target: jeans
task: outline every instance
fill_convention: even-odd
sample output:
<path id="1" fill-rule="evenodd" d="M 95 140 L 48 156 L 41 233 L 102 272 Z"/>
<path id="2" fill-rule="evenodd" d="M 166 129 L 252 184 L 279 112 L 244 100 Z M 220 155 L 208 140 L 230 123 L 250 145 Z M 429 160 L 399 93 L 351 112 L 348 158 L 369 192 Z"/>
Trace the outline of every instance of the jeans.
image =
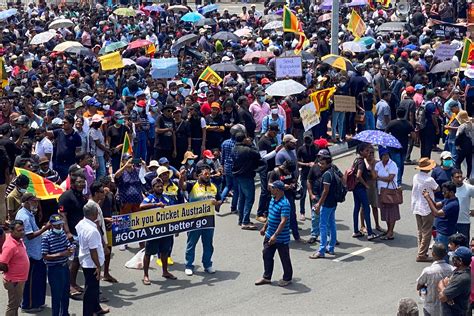
<path id="1" fill-rule="evenodd" d="M 268 242 L 269 238 L 265 237 L 263 245 L 264 246 L 263 251 L 264 271 L 263 278 L 271 281 L 274 265 L 274 256 L 276 251 L 278 250 L 284 273 L 283 276 L 283 280 L 287 281 L 291 281 L 293 272 L 292 267 L 289 250 L 289 245 L 281 243 L 276 243 L 270 246 Z"/>
<path id="2" fill-rule="evenodd" d="M 68 177 L 68 173 L 69 167 L 73 164 L 69 165 L 57 164 L 53 164 L 53 169 L 57 171 L 59 176 L 62 179 L 60 180 L 64 180 Z"/>
<path id="3" fill-rule="evenodd" d="M 233 194 L 231 206 L 231 210 L 235 210 L 237 209 L 237 205 L 239 198 L 239 193 L 238 186 L 236 182 L 235 178 L 232 174 L 230 175 L 226 174 L 225 177 L 226 186 L 224 188 L 221 195 L 221 199 L 224 200 L 227 196 L 230 191 L 233 190 Z"/>
<path id="4" fill-rule="evenodd" d="M 312 208 L 311 211 L 311 237 L 318 238 L 320 234 L 320 214 L 316 213 Z M 311 206 L 313 206 L 315 204 L 312 200 L 311 202 Z"/>
<path id="5" fill-rule="evenodd" d="M 368 130 L 374 130 L 375 128 L 375 120 L 374 115 L 372 111 L 366 111 L 365 114 L 365 129 Z"/>
<path id="6" fill-rule="evenodd" d="M 259 173 L 260 181 L 260 194 L 258 207 L 257 212 L 257 216 L 268 216 L 268 210 L 271 197 L 270 193 L 268 189 L 268 172 L 269 171 L 265 170 Z"/>
<path id="7" fill-rule="evenodd" d="M 367 194 L 367 190 L 362 184 L 358 184 L 353 191 L 354 203 L 353 215 L 354 229 L 354 233 L 359 233 L 359 212 L 362 205 L 362 207 L 367 230 L 369 236 L 373 234 L 371 223 L 371 218 L 370 220 L 371 213 Z"/>
<path id="8" fill-rule="evenodd" d="M 82 268 L 84 274 L 85 284 L 83 298 L 83 316 L 91 316 L 100 311 L 101 309 L 99 298 L 100 294 L 99 282 L 95 274 L 96 268 Z"/>
<path id="9" fill-rule="evenodd" d="M 339 139 L 344 139 L 345 135 L 344 130 L 345 124 L 344 119 L 345 121 L 345 112 L 332 111 L 332 124 L 331 122 L 332 137 L 334 139 L 336 139 L 336 129 L 337 131 L 338 136 L 339 134 Z"/>
<path id="10" fill-rule="evenodd" d="M 300 206 L 300 214 L 304 215 L 305 213 L 305 205 L 307 194 L 307 175 L 303 175 L 302 173 L 300 181 L 302 189 L 302 195 L 300 201 L 299 200 Z"/>
<path id="11" fill-rule="evenodd" d="M 467 241 L 470 242 L 470 224 L 462 224 L 458 223 L 457 225 L 456 223 L 456 228 L 457 232 L 462 234 L 466 236 L 467 237 Z"/>
<path id="12" fill-rule="evenodd" d="M 336 228 L 335 215 L 336 207 L 326 207 L 322 206 L 320 210 L 320 229 L 321 235 L 319 253 L 324 255 L 326 251 L 328 231 L 330 234 L 329 249 L 329 253 L 334 252 L 334 248 L 336 243 L 337 233 Z"/>
<path id="13" fill-rule="evenodd" d="M 147 134 L 144 132 L 137 132 L 136 140 L 135 140 L 133 148 L 134 157 L 136 158 L 140 158 L 145 161 L 146 161 L 147 155 Z"/>
<path id="14" fill-rule="evenodd" d="M 191 147 L 194 154 L 198 156 L 198 158 L 201 157 L 202 151 L 201 153 L 202 141 L 203 141 L 202 138 L 192 138 L 191 141 Z"/>
<path id="15" fill-rule="evenodd" d="M 314 139 L 318 139 L 322 137 L 327 139 L 327 127 L 329 120 L 329 116 L 330 114 L 328 110 L 320 112 L 320 123 L 311 128 L 314 138 Z"/>
<path id="16" fill-rule="evenodd" d="M 296 206 L 295 204 L 294 193 L 292 192 L 285 193 L 285 196 L 288 200 L 291 208 L 290 213 L 290 228 L 293 236 L 295 240 L 299 240 L 300 239 L 300 235 L 298 229 L 296 213 Z"/>
<path id="17" fill-rule="evenodd" d="M 46 265 L 42 259 L 38 260 L 33 259 L 30 257 L 29 259 L 30 263 L 30 267 L 29 272 L 28 279 L 25 284 L 23 294 L 23 300 L 21 306 L 22 309 L 27 309 L 38 308 L 45 304 L 46 290 Z"/>
<path id="18" fill-rule="evenodd" d="M 446 138 L 444 150 L 450 152 L 452 156 L 452 160 L 455 162 L 456 162 L 457 154 L 456 146 L 455 145 L 455 140 L 454 138 L 450 138 L 449 134 L 447 138 Z"/>
<path id="19" fill-rule="evenodd" d="M 96 171 L 96 179 L 100 179 L 102 177 L 106 175 L 106 166 L 105 157 L 103 156 L 96 156 L 96 159 L 98 164 L 98 168 Z"/>
<path id="20" fill-rule="evenodd" d="M 51 291 L 51 296 L 52 316 L 65 316 L 69 315 L 68 311 L 69 303 L 69 292 L 70 276 L 68 267 L 66 262 L 65 264 L 60 264 L 52 265 L 48 266 L 48 281 L 50 285 Z"/>
<path id="21" fill-rule="evenodd" d="M 399 149 L 401 150 L 396 149 L 390 150 L 390 157 L 396 164 L 398 168 L 397 180 L 397 184 L 399 187 L 402 183 L 402 179 L 404 171 L 404 163 L 406 155 L 405 149 Z"/>
<path id="22" fill-rule="evenodd" d="M 196 230 L 187 232 L 187 240 L 185 256 L 186 264 L 186 269 L 195 269 L 193 264 L 195 257 L 195 251 L 196 245 L 200 238 L 201 238 L 203 249 L 202 261 L 204 269 L 212 268 L 212 257 L 214 249 L 213 246 L 213 241 L 214 229 L 200 229 Z"/>
<path id="23" fill-rule="evenodd" d="M 115 154 L 111 156 L 112 171 L 115 175 L 115 173 L 120 167 L 121 159 L 121 154 Z"/>
<path id="24" fill-rule="evenodd" d="M 239 217 L 238 223 L 244 225 L 248 225 L 250 221 L 250 214 L 255 198 L 255 186 L 254 179 L 251 177 L 239 176 L 235 176 L 238 187 L 239 195 L 238 205 Z"/>

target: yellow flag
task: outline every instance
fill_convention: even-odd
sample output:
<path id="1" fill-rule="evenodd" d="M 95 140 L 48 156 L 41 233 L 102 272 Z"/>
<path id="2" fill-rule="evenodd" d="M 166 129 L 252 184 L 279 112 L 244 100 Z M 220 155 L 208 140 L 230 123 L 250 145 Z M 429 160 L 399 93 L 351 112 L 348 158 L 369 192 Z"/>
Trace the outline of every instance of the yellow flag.
<path id="1" fill-rule="evenodd" d="M 365 34 L 366 28 L 366 26 L 363 20 L 356 11 L 352 10 L 352 11 L 349 22 L 348 23 L 347 28 L 356 38 L 356 39 L 361 37 Z"/>
<path id="2" fill-rule="evenodd" d="M 150 44 L 147 48 L 146 54 L 148 55 L 152 55 L 150 56 L 153 57 L 156 51 L 156 48 L 154 44 Z"/>
<path id="3" fill-rule="evenodd" d="M 330 87 L 332 88 L 322 89 L 324 90 L 319 90 L 309 95 L 314 104 L 316 108 L 316 110 L 318 114 L 329 109 L 329 105 L 330 97 L 335 93 L 336 89 L 335 87 Z"/>
<path id="4" fill-rule="evenodd" d="M 121 56 L 119 52 L 114 52 L 109 54 L 102 56 L 98 58 L 101 65 L 102 70 L 110 70 L 122 68 L 124 67 L 124 64 Z"/>
<path id="5" fill-rule="evenodd" d="M 208 66 L 201 74 L 199 78 L 199 79 L 204 81 L 209 82 L 214 85 L 218 85 L 222 82 L 222 78 Z"/>

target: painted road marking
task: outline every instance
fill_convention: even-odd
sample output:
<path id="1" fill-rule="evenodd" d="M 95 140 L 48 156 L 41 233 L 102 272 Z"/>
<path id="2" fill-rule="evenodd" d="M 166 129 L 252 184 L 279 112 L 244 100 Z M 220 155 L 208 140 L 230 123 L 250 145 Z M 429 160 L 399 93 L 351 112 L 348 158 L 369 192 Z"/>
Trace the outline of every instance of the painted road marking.
<path id="1" fill-rule="evenodd" d="M 340 262 L 354 256 L 361 254 L 370 250 L 372 249 L 368 247 L 365 248 L 361 249 L 348 254 L 341 257 L 333 260 L 335 262 Z"/>

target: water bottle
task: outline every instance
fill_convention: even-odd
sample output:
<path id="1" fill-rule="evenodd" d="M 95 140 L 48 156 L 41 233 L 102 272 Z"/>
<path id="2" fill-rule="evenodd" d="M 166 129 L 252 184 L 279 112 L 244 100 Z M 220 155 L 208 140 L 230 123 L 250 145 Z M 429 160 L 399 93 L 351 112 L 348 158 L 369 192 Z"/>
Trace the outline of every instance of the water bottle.
<path id="1" fill-rule="evenodd" d="M 425 301 L 426 297 L 427 291 L 426 287 L 424 287 L 420 289 L 420 299 L 423 303 Z"/>

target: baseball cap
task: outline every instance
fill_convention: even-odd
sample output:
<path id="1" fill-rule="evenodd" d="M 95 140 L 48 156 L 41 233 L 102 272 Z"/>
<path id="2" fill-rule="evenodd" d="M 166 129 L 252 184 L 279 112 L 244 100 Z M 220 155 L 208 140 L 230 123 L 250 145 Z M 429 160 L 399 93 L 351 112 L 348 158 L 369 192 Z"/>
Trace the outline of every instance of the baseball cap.
<path id="1" fill-rule="evenodd" d="M 58 214 L 54 214 L 50 216 L 49 221 L 52 225 L 57 225 L 62 224 L 64 223 L 61 216 Z"/>
<path id="2" fill-rule="evenodd" d="M 146 100 L 140 100 L 136 102 L 137 106 L 142 107 L 146 107 Z"/>
<path id="3" fill-rule="evenodd" d="M 459 258 L 464 262 L 469 262 L 471 261 L 472 253 L 470 249 L 464 246 L 461 246 L 454 251 L 454 257 L 458 257 Z"/>
<path id="4" fill-rule="evenodd" d="M 416 90 L 421 90 L 425 88 L 425 86 L 421 84 L 416 84 L 414 88 Z"/>
<path id="5" fill-rule="evenodd" d="M 261 79 L 261 83 L 262 85 L 265 84 L 269 84 L 272 82 L 267 78 L 266 77 Z"/>
<path id="6" fill-rule="evenodd" d="M 328 149 L 320 149 L 317 154 L 318 157 L 329 158 L 331 158 L 331 154 Z"/>
<path id="7" fill-rule="evenodd" d="M 283 141 L 284 142 L 292 142 L 296 143 L 297 141 L 297 140 L 294 136 L 290 134 L 286 134 L 285 136 L 284 134 Z"/>
<path id="8" fill-rule="evenodd" d="M 136 98 L 143 97 L 141 96 L 146 96 L 144 92 L 143 91 L 139 91 L 135 93 L 134 96 Z"/>
<path id="9" fill-rule="evenodd" d="M 278 181 L 274 181 L 271 185 L 272 187 L 283 191 L 285 187 L 285 184 L 280 180 L 276 180 Z"/>
<path id="10" fill-rule="evenodd" d="M 151 160 L 148 166 L 148 168 L 157 167 L 158 169 L 159 165 L 158 161 L 154 160 Z"/>
<path id="11" fill-rule="evenodd" d="M 401 55 L 402 58 L 408 58 L 408 52 L 402 52 Z"/>
<path id="12" fill-rule="evenodd" d="M 446 160 L 447 159 L 452 159 L 452 155 L 451 152 L 447 151 L 443 151 L 440 155 L 440 159 Z"/>
<path id="13" fill-rule="evenodd" d="M 28 192 L 24 194 L 21 199 L 21 203 L 23 203 L 27 202 L 31 200 L 39 200 L 35 195 L 29 192 Z"/>
<path id="14" fill-rule="evenodd" d="M 102 122 L 102 116 L 99 114 L 94 114 L 92 117 L 91 122 L 93 123 Z"/>
<path id="15" fill-rule="evenodd" d="M 210 159 L 214 159 L 215 158 L 211 151 L 212 150 L 204 150 L 203 152 L 203 156 Z"/>
<path id="16" fill-rule="evenodd" d="M 459 103 L 456 101 L 452 101 L 448 104 L 450 108 L 457 107 L 459 107 Z"/>
<path id="17" fill-rule="evenodd" d="M 161 157 L 158 162 L 159 162 L 160 165 L 162 165 L 170 162 L 169 161 L 166 157 Z"/>
<path id="18" fill-rule="evenodd" d="M 411 94 L 415 92 L 415 88 L 413 86 L 409 86 L 405 88 L 406 93 Z"/>

